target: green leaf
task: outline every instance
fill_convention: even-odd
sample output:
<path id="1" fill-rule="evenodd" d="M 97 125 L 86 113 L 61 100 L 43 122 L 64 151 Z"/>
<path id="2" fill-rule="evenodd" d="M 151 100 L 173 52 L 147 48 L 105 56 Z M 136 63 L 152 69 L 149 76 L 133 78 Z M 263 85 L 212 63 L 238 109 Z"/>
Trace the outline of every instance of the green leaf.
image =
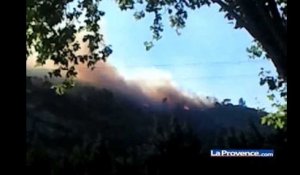
<path id="1" fill-rule="evenodd" d="M 146 50 L 147 51 L 148 51 L 154 46 L 152 41 L 150 42 L 146 42 L 148 41 L 144 42 L 144 43 Z"/>
<path id="2" fill-rule="evenodd" d="M 266 124 L 267 119 L 268 118 L 265 117 L 261 118 L 261 124 L 264 124 L 262 125 Z"/>
<path id="3" fill-rule="evenodd" d="M 53 85 L 51 88 L 55 90 L 56 94 L 61 95 L 63 95 L 65 92 L 65 86 L 63 84 L 59 84 L 57 85 Z"/>
<path id="4" fill-rule="evenodd" d="M 139 12 L 135 12 L 134 15 L 134 16 L 136 20 L 140 20 L 140 19 L 145 17 L 145 15 L 144 11 L 137 11 Z"/>
<path id="5" fill-rule="evenodd" d="M 271 101 L 273 101 L 275 97 L 275 95 L 273 94 L 269 95 L 266 97 Z"/>

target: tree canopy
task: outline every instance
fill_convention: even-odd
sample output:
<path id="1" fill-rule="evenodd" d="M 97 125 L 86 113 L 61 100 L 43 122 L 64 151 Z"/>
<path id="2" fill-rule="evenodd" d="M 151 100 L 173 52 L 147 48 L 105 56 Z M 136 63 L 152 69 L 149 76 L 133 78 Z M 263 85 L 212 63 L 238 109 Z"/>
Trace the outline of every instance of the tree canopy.
<path id="1" fill-rule="evenodd" d="M 48 60 L 53 60 L 58 68 L 49 75 L 61 76 L 64 70 L 66 78 L 70 79 L 76 76 L 76 71 L 74 65 L 80 63 L 87 63 L 88 68 L 92 68 L 97 61 L 101 60 L 105 61 L 112 52 L 112 48 L 104 43 L 103 36 L 99 31 L 101 27 L 99 23 L 101 19 L 105 14 L 104 9 L 100 9 L 101 0 L 53 0 L 49 1 L 37 0 L 29 0 L 27 3 L 27 15 L 26 36 L 27 56 L 32 54 L 33 49 L 37 54 L 37 63 L 43 65 Z M 162 36 L 163 29 L 162 18 L 164 17 L 163 12 L 167 12 L 172 27 L 178 31 L 185 27 L 185 22 L 188 17 L 187 9 L 197 10 L 206 5 L 217 4 L 220 6 L 220 11 L 225 13 L 225 18 L 230 21 L 235 21 L 235 29 L 244 28 L 254 37 L 257 44 L 247 49 L 253 56 L 260 57 L 266 51 L 265 57 L 271 59 L 276 67 L 279 75 L 286 81 L 287 79 L 286 67 L 287 57 L 287 45 L 286 41 L 287 29 L 287 0 L 188 0 L 115 0 L 121 10 L 136 10 L 134 16 L 138 19 L 144 18 L 146 14 L 153 13 L 155 17 L 150 28 L 153 33 L 153 40 L 159 40 Z M 83 42 L 88 42 L 89 54 L 83 55 L 76 54 L 80 47 L 79 43 L 75 40 L 76 34 L 84 30 L 88 33 L 83 38 Z M 153 45 L 152 40 L 144 43 L 148 51 Z M 83 20 L 83 23 L 78 22 Z"/>
<path id="2" fill-rule="evenodd" d="M 63 89 L 73 86 L 73 80 L 77 73 L 74 66 L 81 63 L 86 63 L 89 68 L 93 69 L 93 66 L 100 60 L 105 61 L 112 52 L 111 48 L 104 43 L 103 36 L 99 33 L 100 27 L 99 22 L 106 12 L 99 10 L 99 4 L 100 0 L 88 0 L 76 1 L 77 6 L 72 9 L 69 8 L 71 3 L 75 3 L 75 0 L 51 0 L 46 1 L 42 0 L 27 0 L 26 27 L 26 55 L 27 57 L 36 51 L 37 55 L 37 64 L 44 65 L 47 60 L 52 60 L 57 67 L 58 68 L 49 73 L 49 76 L 61 77 L 64 76 L 65 80 L 63 83 L 56 87 L 58 92 L 62 92 Z M 77 34 L 82 31 L 85 31 L 86 33 L 81 41 L 88 43 L 88 54 L 78 54 L 77 52 L 80 48 L 79 42 L 75 40 Z M 83 24 L 79 22 L 79 20 L 83 21 Z"/>
<path id="3" fill-rule="evenodd" d="M 59 94 L 63 93 L 64 89 L 74 86 L 74 78 L 78 75 L 74 66 L 81 63 L 87 65 L 87 67 L 93 69 L 95 64 L 100 60 L 105 61 L 112 52 L 112 48 L 104 42 L 103 36 L 100 32 L 100 21 L 105 14 L 105 9 L 101 9 L 101 0 L 27 0 L 26 29 L 26 55 L 27 57 L 34 52 L 37 54 L 37 63 L 41 65 L 45 64 L 47 60 L 52 60 L 57 65 L 57 69 L 49 72 L 49 76 L 64 77 L 65 79 L 62 84 L 54 86 Z M 287 67 L 287 0 L 114 0 L 121 10 L 135 10 L 134 17 L 139 20 L 149 14 L 154 14 L 153 22 L 150 27 L 153 34 L 152 40 L 144 43 L 147 51 L 152 48 L 155 42 L 162 37 L 163 27 L 162 19 L 167 16 L 169 19 L 172 27 L 179 33 L 180 29 L 185 28 L 185 22 L 188 17 L 188 9 L 193 10 L 199 10 L 203 6 L 208 6 L 215 4 L 221 7 L 219 11 L 224 13 L 224 17 L 228 20 L 235 23 L 234 29 L 244 28 L 250 33 L 255 40 L 255 44 L 246 49 L 252 58 L 259 57 L 269 59 L 273 62 L 279 75 L 277 78 L 261 74 L 261 85 L 268 84 L 270 91 L 279 91 L 281 96 L 286 99 Z M 76 38 L 76 34 L 83 31 L 86 31 L 82 41 L 87 43 L 89 52 L 85 54 L 79 54 L 80 45 Z M 285 111 L 286 107 L 281 110 Z"/>

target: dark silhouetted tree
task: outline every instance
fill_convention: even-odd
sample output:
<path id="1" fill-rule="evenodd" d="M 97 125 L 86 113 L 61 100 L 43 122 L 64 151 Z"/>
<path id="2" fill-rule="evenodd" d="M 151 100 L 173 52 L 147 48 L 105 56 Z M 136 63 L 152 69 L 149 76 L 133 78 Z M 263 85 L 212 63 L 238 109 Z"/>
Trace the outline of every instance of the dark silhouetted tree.
<path id="1" fill-rule="evenodd" d="M 238 103 L 240 104 L 238 105 L 245 107 L 246 105 L 246 103 L 244 99 L 242 98 L 240 98 Z"/>
<path id="2" fill-rule="evenodd" d="M 227 105 L 231 104 L 231 99 L 224 99 L 222 102 L 223 105 Z"/>

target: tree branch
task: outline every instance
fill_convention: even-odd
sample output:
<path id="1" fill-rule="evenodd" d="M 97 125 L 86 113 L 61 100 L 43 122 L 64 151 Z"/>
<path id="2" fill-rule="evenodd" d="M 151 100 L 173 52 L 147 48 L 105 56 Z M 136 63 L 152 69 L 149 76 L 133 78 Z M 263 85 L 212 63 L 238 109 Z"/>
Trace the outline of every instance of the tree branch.
<path id="1" fill-rule="evenodd" d="M 235 18 L 237 22 L 241 24 L 243 27 L 247 26 L 246 22 L 242 19 L 242 17 L 237 14 L 232 7 L 231 7 L 227 4 L 221 0 L 212 0 L 213 3 L 217 3 L 218 4 L 224 9 L 231 15 Z"/>

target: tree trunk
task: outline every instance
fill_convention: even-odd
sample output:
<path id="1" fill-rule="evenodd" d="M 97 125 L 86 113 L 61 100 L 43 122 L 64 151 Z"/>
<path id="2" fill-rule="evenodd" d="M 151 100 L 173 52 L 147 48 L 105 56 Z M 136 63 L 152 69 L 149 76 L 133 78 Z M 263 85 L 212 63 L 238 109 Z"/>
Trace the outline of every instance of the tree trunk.
<path id="1" fill-rule="evenodd" d="M 275 0 L 267 0 L 263 1 L 253 0 L 234 0 L 238 5 L 238 7 L 232 4 L 227 1 L 217 0 L 212 0 L 212 2 L 219 4 L 222 8 L 226 10 L 231 16 L 235 18 L 238 23 L 242 26 L 260 43 L 275 66 L 280 77 L 284 79 L 285 82 L 287 82 L 287 41 L 286 39 L 287 35 L 286 24 L 282 18 L 281 18 L 277 8 Z M 268 2 L 268 5 L 264 4 Z"/>

